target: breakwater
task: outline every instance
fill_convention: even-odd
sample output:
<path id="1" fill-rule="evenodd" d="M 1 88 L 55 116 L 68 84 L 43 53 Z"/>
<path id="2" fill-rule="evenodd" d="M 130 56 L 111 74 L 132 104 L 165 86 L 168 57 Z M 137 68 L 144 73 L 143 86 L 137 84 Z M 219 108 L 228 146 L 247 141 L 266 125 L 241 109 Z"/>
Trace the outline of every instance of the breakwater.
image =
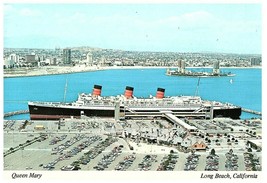
<path id="1" fill-rule="evenodd" d="M 262 112 L 255 111 L 250 109 L 242 108 L 242 111 L 245 112 L 258 115 L 262 115 Z"/>
<path id="2" fill-rule="evenodd" d="M 9 112 L 5 113 L 4 116 L 5 117 L 9 117 L 14 115 L 25 114 L 29 113 L 29 110 L 18 110 L 20 111 Z"/>

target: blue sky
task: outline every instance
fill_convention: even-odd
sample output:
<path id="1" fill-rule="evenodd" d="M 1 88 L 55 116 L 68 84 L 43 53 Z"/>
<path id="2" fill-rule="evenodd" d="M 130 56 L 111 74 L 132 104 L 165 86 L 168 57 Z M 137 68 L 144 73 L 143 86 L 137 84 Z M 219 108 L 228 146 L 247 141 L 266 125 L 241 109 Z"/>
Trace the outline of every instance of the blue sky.
<path id="1" fill-rule="evenodd" d="M 258 4 L 4 4 L 4 47 L 27 48 L 47 48 L 81 46 L 86 46 L 117 49 L 141 51 L 161 51 L 184 52 L 214 52 L 237 53 L 261 53 L 262 27 L 261 6 Z"/>

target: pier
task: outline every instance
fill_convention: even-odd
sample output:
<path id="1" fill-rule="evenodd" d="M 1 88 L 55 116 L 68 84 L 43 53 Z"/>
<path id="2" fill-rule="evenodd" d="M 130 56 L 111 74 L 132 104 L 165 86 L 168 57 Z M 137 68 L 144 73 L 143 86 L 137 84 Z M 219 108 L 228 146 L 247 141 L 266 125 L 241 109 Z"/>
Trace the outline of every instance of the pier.
<path id="1" fill-rule="evenodd" d="M 245 112 L 253 114 L 260 115 L 261 117 L 262 113 L 263 112 L 259 112 L 254 110 L 243 108 L 242 107 L 242 111 Z"/>
<path id="2" fill-rule="evenodd" d="M 29 113 L 29 110 L 18 110 L 20 111 L 9 112 L 5 113 L 4 116 L 5 117 L 9 117 L 14 115 L 25 114 Z"/>

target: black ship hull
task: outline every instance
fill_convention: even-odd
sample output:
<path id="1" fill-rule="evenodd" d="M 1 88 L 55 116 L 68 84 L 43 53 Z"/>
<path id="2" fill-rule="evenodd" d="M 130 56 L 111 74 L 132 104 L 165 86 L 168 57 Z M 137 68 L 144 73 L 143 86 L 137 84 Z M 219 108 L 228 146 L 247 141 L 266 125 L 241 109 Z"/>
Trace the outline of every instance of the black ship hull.
<path id="1" fill-rule="evenodd" d="M 213 116 L 214 118 L 219 117 L 228 117 L 234 119 L 240 119 L 240 118 L 242 111 L 241 107 L 236 107 L 238 108 L 221 109 L 214 109 L 213 112 Z"/>
<path id="2" fill-rule="evenodd" d="M 102 110 L 95 109 L 75 108 L 54 107 L 46 106 L 39 106 L 29 105 L 29 109 L 30 117 L 31 120 L 57 120 L 61 118 L 72 118 L 70 117 L 76 118 L 80 118 L 82 114 L 86 116 L 106 117 L 114 117 L 114 108 L 113 110 L 107 109 L 108 110 L 100 109 Z"/>
<path id="3" fill-rule="evenodd" d="M 71 107 L 73 106 L 61 107 L 57 106 L 41 105 L 29 105 L 30 119 L 33 120 L 57 120 L 61 118 L 80 118 L 82 114 L 83 115 L 90 117 L 90 116 L 103 117 L 114 117 L 115 115 L 115 107 L 111 107 L 107 108 L 103 106 L 104 107 L 97 108 Z M 230 108 L 214 109 L 213 112 L 213 118 L 218 117 L 228 117 L 234 119 L 240 119 L 241 112 L 241 108 L 239 107 L 235 107 L 237 108 Z M 193 111 L 189 111 L 184 109 L 185 110 L 179 110 L 179 112 L 175 110 L 171 110 L 175 113 L 180 113 L 182 114 L 187 112 L 191 115 Z M 138 113 L 144 113 L 151 114 L 154 112 L 151 110 L 146 110 L 144 109 L 137 112 Z M 124 112 L 130 113 L 132 112 L 128 111 L 128 110 Z M 124 110 L 122 109 L 119 111 L 121 112 Z M 159 111 L 156 113 L 160 113 Z"/>

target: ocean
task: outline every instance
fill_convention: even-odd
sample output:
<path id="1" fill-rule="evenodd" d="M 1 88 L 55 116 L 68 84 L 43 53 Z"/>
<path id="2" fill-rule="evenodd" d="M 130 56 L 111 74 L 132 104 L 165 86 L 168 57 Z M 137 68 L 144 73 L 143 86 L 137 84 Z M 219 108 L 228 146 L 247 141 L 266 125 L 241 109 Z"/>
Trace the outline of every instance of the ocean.
<path id="1" fill-rule="evenodd" d="M 9 78 L 4 78 L 4 113 L 12 111 L 23 110 L 28 110 L 27 101 L 50 101 L 63 102 L 65 90 L 66 92 L 65 102 L 71 102 L 76 100 L 79 93 L 91 93 L 94 84 L 102 85 L 102 96 L 117 95 L 123 94 L 126 86 L 130 86 L 134 87 L 134 95 L 138 97 L 149 97 L 149 95 L 155 96 L 158 87 L 165 88 L 165 96 L 188 95 L 195 95 L 196 93 L 204 99 L 231 103 L 246 108 L 258 111 L 262 111 L 262 70 L 258 68 L 250 68 L 242 69 L 229 68 L 220 70 L 223 72 L 230 72 L 236 75 L 232 77 L 213 77 L 201 78 L 198 86 L 198 78 L 194 77 L 165 76 L 166 69 L 124 69 L 104 70 L 92 72 L 42 76 Z M 29 119 L 29 115 L 25 114 L 5 118 L 8 119 Z M 244 119 L 258 116 L 242 112 L 241 118 Z M 194 69 L 191 71 L 204 71 L 203 69 Z M 204 69 L 207 71 L 211 71 L 211 69 Z M 196 91 L 198 87 L 198 92 Z"/>

